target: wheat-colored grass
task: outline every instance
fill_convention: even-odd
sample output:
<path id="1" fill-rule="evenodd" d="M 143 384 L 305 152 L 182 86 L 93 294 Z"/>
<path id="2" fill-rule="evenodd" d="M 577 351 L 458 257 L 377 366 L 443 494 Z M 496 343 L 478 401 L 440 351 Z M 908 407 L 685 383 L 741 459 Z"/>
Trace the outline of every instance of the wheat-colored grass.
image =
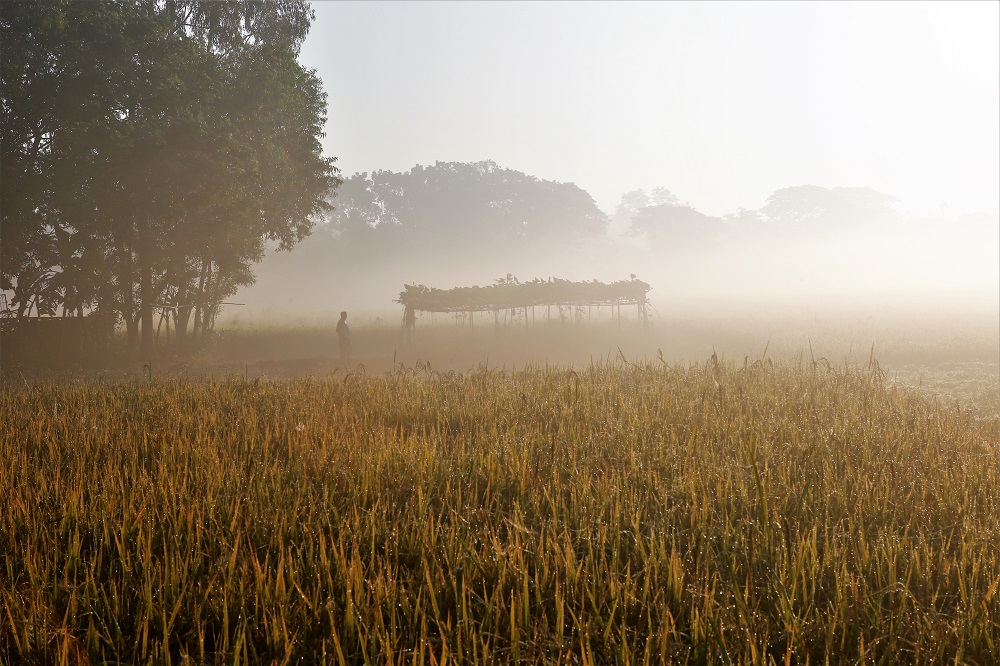
<path id="1" fill-rule="evenodd" d="M 817 363 L 774 364 L 749 360 L 736 364 L 601 363 L 577 371 L 555 368 L 440 374 L 423 365 L 376 376 L 357 374 L 275 382 L 243 380 L 97 382 L 10 387 L 0 392 L 0 659 L 6 664 L 193 663 L 623 663 L 992 663 L 1000 649 L 1000 419 L 937 403 L 887 384 L 876 363 L 854 370 Z"/>

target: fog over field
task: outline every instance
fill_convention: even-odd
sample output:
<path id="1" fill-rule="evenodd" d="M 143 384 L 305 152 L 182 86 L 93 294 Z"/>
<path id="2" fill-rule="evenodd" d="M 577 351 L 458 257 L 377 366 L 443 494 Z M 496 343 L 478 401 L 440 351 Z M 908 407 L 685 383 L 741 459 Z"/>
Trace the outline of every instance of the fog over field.
<path id="1" fill-rule="evenodd" d="M 32 319 L 92 318 L 87 327 L 124 338 L 129 361 L 192 351 L 221 331 L 267 325 L 327 327 L 344 310 L 354 323 L 403 327 L 404 308 L 396 301 L 406 285 L 441 289 L 554 280 L 607 284 L 634 279 L 648 283 L 654 323 L 693 312 L 817 308 L 875 308 L 887 314 L 907 302 L 947 321 L 953 315 L 934 304 L 963 304 L 992 313 L 1000 297 L 1000 7 L 991 2 L 796 3 L 484 2 L 291 2 L 260 14 L 251 2 L 150 4 L 151 23 L 103 4 L 6 5 L 0 318 L 15 320 L 3 362 L 15 363 L 36 345 Z M 117 40 L 111 27 L 120 17 L 129 40 Z M 445 318 L 419 309 L 416 325 Z"/>
<path id="2" fill-rule="evenodd" d="M 300 359 L 296 372 L 337 370 L 333 325 L 340 310 L 350 311 L 358 363 L 373 371 L 421 361 L 460 371 L 480 364 L 575 363 L 619 355 L 696 362 L 716 353 L 737 361 L 762 355 L 864 364 L 873 352 L 901 381 L 996 408 L 1000 369 L 1000 55 L 997 5 L 984 3 L 821 3 L 693 3 L 321 4 L 301 57 L 321 75 L 331 98 L 326 147 L 337 154 L 343 182 L 310 236 L 288 253 L 269 248 L 253 285 L 240 290 L 218 320 L 224 332 L 273 331 L 265 351 L 246 346 L 228 359 Z M 395 302 L 406 284 L 448 289 L 513 280 L 619 281 L 632 276 L 650 284 L 648 324 L 626 307 L 623 324 L 614 324 L 609 308 L 558 309 L 557 326 L 518 329 L 513 313 L 417 313 L 415 342 L 404 341 L 403 306 Z M 529 323 L 552 324 L 552 307 L 529 312 Z M 310 329 L 285 348 L 277 330 Z M 365 52 L 364 67 L 343 67 L 350 53 Z"/>
<path id="3" fill-rule="evenodd" d="M 650 301 L 659 308 L 690 301 L 801 305 L 814 295 L 824 302 L 840 299 L 843 305 L 915 301 L 927 295 L 929 304 L 947 301 L 950 294 L 981 307 L 995 306 L 1000 296 L 1000 217 L 982 214 L 952 219 L 888 219 L 862 229 L 790 229 L 757 221 L 741 226 L 739 222 L 722 222 L 717 236 L 675 249 L 668 245 L 653 245 L 644 237 L 635 234 L 603 235 L 514 252 L 464 246 L 442 248 L 429 258 L 426 253 L 363 257 L 333 248 L 338 239 L 332 224 L 322 225 L 293 252 L 270 252 L 258 269 L 257 284 L 240 292 L 233 300 L 246 305 L 226 310 L 226 315 L 263 320 L 287 316 L 324 317 L 345 309 L 383 318 L 402 318 L 402 307 L 394 302 L 405 283 L 444 288 L 489 284 L 510 274 L 524 281 L 551 277 L 609 282 L 635 276 L 651 284 Z M 319 247 L 329 249 L 330 263 L 322 263 Z"/>
<path id="4" fill-rule="evenodd" d="M 401 321 L 402 308 L 392 302 L 406 283 L 443 288 L 490 284 L 503 277 L 615 281 L 634 274 L 651 285 L 650 300 L 662 311 L 687 301 L 806 304 L 811 296 L 888 304 L 930 296 L 940 304 L 952 293 L 987 310 L 1000 299 L 1000 122 L 997 9 L 994 3 L 739 3 L 515 3 L 493 4 L 321 3 L 301 58 L 321 76 L 330 98 L 326 146 L 347 180 L 310 236 L 289 253 L 270 252 L 257 270 L 257 284 L 240 292 L 225 315 L 259 321 L 294 316 L 325 317 L 344 309 L 372 318 Z M 363 66 L 345 65 L 354 53 L 364 53 Z"/>

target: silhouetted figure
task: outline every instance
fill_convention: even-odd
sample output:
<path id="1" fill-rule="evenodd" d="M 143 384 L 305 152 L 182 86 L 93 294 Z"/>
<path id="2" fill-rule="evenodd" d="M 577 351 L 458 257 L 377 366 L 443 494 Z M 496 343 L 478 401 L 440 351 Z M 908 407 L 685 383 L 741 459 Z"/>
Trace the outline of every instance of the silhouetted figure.
<path id="1" fill-rule="evenodd" d="M 349 361 L 352 349 L 349 327 L 347 323 L 347 312 L 343 310 L 340 314 L 340 319 L 336 327 L 336 332 L 338 336 L 340 356 L 342 364 L 346 367 Z"/>

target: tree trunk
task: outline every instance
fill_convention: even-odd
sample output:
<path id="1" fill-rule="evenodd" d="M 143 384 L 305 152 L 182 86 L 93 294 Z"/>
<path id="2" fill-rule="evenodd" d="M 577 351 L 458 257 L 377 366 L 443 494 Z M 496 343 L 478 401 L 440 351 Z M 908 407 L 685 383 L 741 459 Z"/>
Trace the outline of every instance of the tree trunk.
<path id="1" fill-rule="evenodd" d="M 185 283 L 184 285 L 178 288 L 174 301 L 176 308 L 174 312 L 174 319 L 177 348 L 182 352 L 186 351 L 187 339 L 187 327 L 192 310 L 191 306 L 187 302 L 190 297 Z"/>
<path id="2" fill-rule="evenodd" d="M 139 258 L 140 266 L 140 308 L 141 330 L 141 347 L 143 356 L 149 358 L 154 354 L 153 301 L 152 274 L 150 245 L 145 233 L 141 233 Z"/>
<path id="3" fill-rule="evenodd" d="M 135 306 L 133 290 L 134 271 L 132 250 L 127 244 L 119 248 L 123 260 L 124 272 L 122 277 L 123 301 L 123 319 L 126 325 L 127 339 L 127 348 L 130 356 L 135 354 L 138 346 L 138 321 L 135 315 Z"/>
<path id="4" fill-rule="evenodd" d="M 213 262 L 209 261 L 205 284 L 202 297 L 200 329 L 200 336 L 203 341 L 214 325 L 215 292 L 218 282 L 218 271 L 213 272 L 212 265 Z"/>
<path id="5" fill-rule="evenodd" d="M 216 319 L 221 310 L 222 289 L 226 279 L 221 266 L 213 272 L 215 273 L 210 273 L 211 285 L 206 296 L 205 303 L 205 314 L 203 318 L 203 337 L 213 331 Z"/>
<path id="6" fill-rule="evenodd" d="M 194 318 L 191 335 L 192 342 L 197 341 L 199 339 L 203 324 L 204 312 L 205 295 L 207 287 L 207 283 L 210 273 L 210 261 L 203 259 L 197 292 L 194 296 Z"/>

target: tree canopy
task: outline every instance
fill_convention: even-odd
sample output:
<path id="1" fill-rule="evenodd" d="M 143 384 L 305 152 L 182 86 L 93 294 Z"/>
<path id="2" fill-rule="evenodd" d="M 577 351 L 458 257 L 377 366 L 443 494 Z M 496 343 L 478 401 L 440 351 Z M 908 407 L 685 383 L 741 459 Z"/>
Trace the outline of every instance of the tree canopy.
<path id="1" fill-rule="evenodd" d="M 488 248 L 492 252 L 517 250 L 548 243 L 569 243 L 603 234 L 608 221 L 588 193 L 573 184 L 542 180 L 488 161 L 471 163 L 438 162 L 431 166 L 416 166 L 404 173 L 385 171 L 357 174 L 346 180 L 338 194 L 338 209 L 331 219 L 344 241 L 359 248 L 369 248 L 376 245 L 386 249 L 403 247 L 445 257 L 461 250 Z"/>
<path id="2" fill-rule="evenodd" d="M 2 47 L 2 216 L 0 288 L 12 292 L 17 315 L 101 312 L 125 323 L 133 346 L 141 330 L 144 350 L 151 351 L 154 307 L 174 307 L 182 335 L 192 318 L 195 333 L 209 327 L 221 301 L 253 280 L 252 263 L 261 257 L 268 239 L 288 249 L 310 232 L 315 216 L 329 209 L 326 198 L 339 182 L 333 159 L 322 157 L 320 142 L 327 100 L 316 74 L 300 65 L 296 58 L 313 16 L 302 0 L 212 2 L 205 0 L 44 0 L 0 4 L 0 43 Z"/>
<path id="3" fill-rule="evenodd" d="M 722 221 L 718 218 L 706 215 L 689 206 L 665 203 L 645 207 L 637 211 L 632 217 L 631 233 L 647 238 L 652 248 L 659 250 L 678 251 L 700 246 L 713 242 L 722 230 Z"/>
<path id="4" fill-rule="evenodd" d="M 895 217 L 893 206 L 896 198 L 867 187 L 839 187 L 829 188 L 813 185 L 803 185 L 780 189 L 773 193 L 759 212 L 765 220 L 785 226 L 812 229 L 827 227 L 846 228 L 868 225 Z"/>

